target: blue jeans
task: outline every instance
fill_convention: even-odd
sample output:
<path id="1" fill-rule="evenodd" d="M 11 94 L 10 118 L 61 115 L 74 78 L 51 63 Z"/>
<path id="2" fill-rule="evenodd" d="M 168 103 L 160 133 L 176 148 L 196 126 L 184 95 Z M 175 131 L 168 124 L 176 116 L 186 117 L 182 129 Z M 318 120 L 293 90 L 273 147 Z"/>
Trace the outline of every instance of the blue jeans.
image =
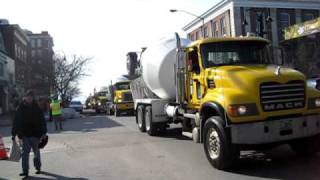
<path id="1" fill-rule="evenodd" d="M 33 163 L 34 161 L 34 166 L 36 170 L 40 170 L 41 168 L 40 149 L 39 151 L 38 145 L 39 147 L 40 138 L 32 137 L 23 137 L 22 142 L 22 167 L 23 173 L 25 173 L 27 174 L 29 170 L 29 155 L 32 148 L 32 150 L 34 154 L 34 156 Z"/>

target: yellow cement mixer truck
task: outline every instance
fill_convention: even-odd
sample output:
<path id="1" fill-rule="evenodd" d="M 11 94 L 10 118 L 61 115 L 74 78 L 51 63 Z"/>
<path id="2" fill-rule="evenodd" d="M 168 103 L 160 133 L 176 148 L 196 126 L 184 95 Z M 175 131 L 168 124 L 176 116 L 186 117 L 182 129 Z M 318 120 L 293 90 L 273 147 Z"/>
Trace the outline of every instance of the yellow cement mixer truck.
<path id="1" fill-rule="evenodd" d="M 223 169 L 230 168 L 239 157 L 241 150 L 252 149 L 259 147 L 273 147 L 277 145 L 288 143 L 295 152 L 304 155 L 312 155 L 320 150 L 319 142 L 320 124 L 320 90 L 313 87 L 307 86 L 305 76 L 296 70 L 284 67 L 279 64 L 274 64 L 268 49 L 269 41 L 258 37 L 229 37 L 204 39 L 192 42 L 186 39 L 182 39 L 176 34 L 174 38 L 169 38 L 148 47 L 139 60 L 134 59 L 132 64 L 129 56 L 127 63 L 128 70 L 135 74 L 135 79 L 131 83 L 131 90 L 133 95 L 137 126 L 141 132 L 146 132 L 150 135 L 154 136 L 165 130 L 170 123 L 182 123 L 182 134 L 191 138 L 196 142 L 203 143 L 204 150 L 208 160 L 216 169 Z"/>

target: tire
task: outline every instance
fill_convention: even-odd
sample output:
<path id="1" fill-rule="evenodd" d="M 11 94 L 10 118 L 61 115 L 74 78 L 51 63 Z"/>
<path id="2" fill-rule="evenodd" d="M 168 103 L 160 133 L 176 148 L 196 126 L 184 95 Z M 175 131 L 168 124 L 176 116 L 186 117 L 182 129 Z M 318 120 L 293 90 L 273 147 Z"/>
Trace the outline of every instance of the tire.
<path id="1" fill-rule="evenodd" d="M 320 151 L 320 143 L 319 145 L 320 139 L 320 135 L 316 135 L 316 136 L 309 137 L 295 140 L 294 139 L 291 143 L 290 141 L 290 146 L 292 150 L 296 152 L 298 155 L 305 156 L 312 156 L 316 155 L 316 153 Z"/>
<path id="2" fill-rule="evenodd" d="M 145 111 L 145 121 L 146 131 L 150 136 L 154 136 L 157 135 L 157 128 L 156 124 L 152 122 L 152 107 L 150 106 L 146 106 Z"/>
<path id="3" fill-rule="evenodd" d="M 139 105 L 137 108 L 137 112 L 136 114 L 138 129 L 142 132 L 146 132 L 145 122 L 144 107 L 143 105 Z"/>
<path id="4" fill-rule="evenodd" d="M 223 127 L 221 118 L 217 116 L 213 116 L 208 119 L 205 123 L 203 132 L 205 133 L 203 134 L 204 140 L 204 150 L 207 158 L 211 165 L 217 169 L 222 170 L 228 169 L 232 167 L 232 166 L 240 156 L 240 152 L 237 147 L 237 146 L 231 144 L 231 139 L 229 134 L 227 134 L 226 129 Z"/>
<path id="5" fill-rule="evenodd" d="M 98 109 L 96 109 L 96 113 L 99 114 L 100 112 L 100 110 Z"/>

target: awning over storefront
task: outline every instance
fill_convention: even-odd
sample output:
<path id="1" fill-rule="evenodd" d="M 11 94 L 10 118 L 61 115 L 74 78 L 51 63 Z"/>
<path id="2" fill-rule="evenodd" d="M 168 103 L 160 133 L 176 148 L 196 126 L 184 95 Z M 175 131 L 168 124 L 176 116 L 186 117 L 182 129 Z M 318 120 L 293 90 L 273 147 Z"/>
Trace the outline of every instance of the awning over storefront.
<path id="1" fill-rule="evenodd" d="M 308 36 L 315 34 L 320 33 L 320 17 L 318 18 L 313 20 L 307 21 L 303 23 L 296 24 L 285 29 L 284 32 L 285 41 L 301 37 Z"/>

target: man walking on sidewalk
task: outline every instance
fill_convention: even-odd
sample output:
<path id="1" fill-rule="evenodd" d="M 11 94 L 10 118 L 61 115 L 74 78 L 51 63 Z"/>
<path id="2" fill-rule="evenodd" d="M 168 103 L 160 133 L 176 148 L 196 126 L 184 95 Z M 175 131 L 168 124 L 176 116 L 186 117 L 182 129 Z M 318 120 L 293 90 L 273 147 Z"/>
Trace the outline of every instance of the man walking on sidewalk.
<path id="1" fill-rule="evenodd" d="M 46 122 L 45 121 L 44 116 L 42 112 L 34 98 L 34 95 L 32 91 L 28 91 L 24 97 L 22 102 L 19 106 L 16 113 L 13 123 L 12 130 L 12 140 L 15 140 L 15 136 L 18 136 L 19 139 L 22 140 L 22 168 L 23 172 L 19 175 L 28 177 L 29 169 L 29 155 L 31 148 L 34 153 L 34 165 L 36 170 L 36 174 L 40 174 L 41 166 L 41 162 L 39 146 L 40 138 L 45 136 L 47 132 Z"/>
<path id="2" fill-rule="evenodd" d="M 61 104 L 57 97 L 58 96 L 55 96 L 52 101 L 50 105 L 52 112 L 52 116 L 55 126 L 55 130 L 63 130 L 62 125 L 62 119 Z"/>

